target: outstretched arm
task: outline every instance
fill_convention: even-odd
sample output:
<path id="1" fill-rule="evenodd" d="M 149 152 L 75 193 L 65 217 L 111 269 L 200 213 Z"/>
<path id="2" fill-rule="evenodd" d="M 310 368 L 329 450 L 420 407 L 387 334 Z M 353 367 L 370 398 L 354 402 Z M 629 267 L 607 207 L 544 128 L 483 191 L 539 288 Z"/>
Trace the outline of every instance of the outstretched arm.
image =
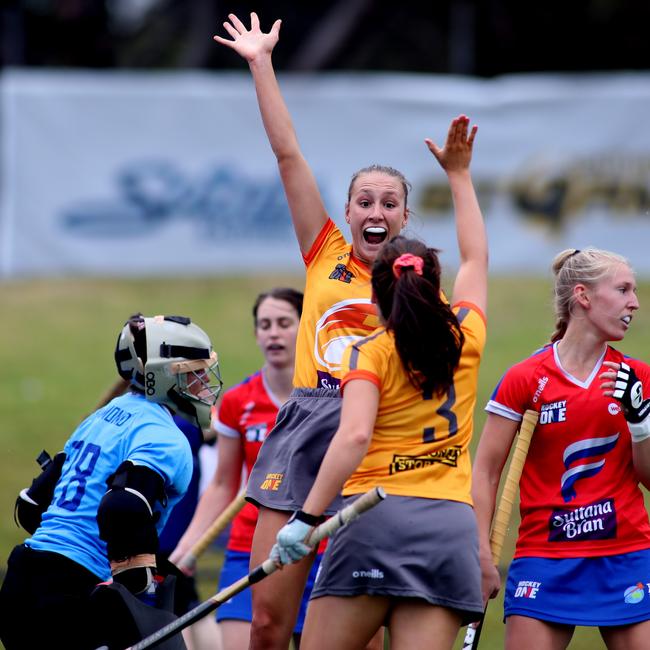
<path id="1" fill-rule="evenodd" d="M 477 126 L 473 126 L 469 131 L 469 118 L 462 114 L 451 122 L 444 147 L 440 148 L 430 139 L 425 140 L 428 147 L 447 174 L 454 203 L 457 235 L 460 255 L 460 265 L 453 288 L 452 304 L 462 301 L 472 302 L 485 313 L 487 304 L 487 286 L 488 252 L 486 229 L 471 178 L 470 165 Z"/>
<path id="2" fill-rule="evenodd" d="M 309 251 L 328 218 L 315 178 L 301 151 L 289 112 L 280 90 L 272 64 L 272 52 L 279 39 L 281 20 L 276 20 L 268 33 L 261 32 L 258 16 L 251 12 L 251 25 L 249 30 L 235 14 L 229 14 L 229 22 L 223 23 L 232 40 L 215 35 L 214 40 L 234 50 L 248 62 L 253 78 L 262 119 L 272 149 L 276 157 L 300 249 L 304 255 Z"/>

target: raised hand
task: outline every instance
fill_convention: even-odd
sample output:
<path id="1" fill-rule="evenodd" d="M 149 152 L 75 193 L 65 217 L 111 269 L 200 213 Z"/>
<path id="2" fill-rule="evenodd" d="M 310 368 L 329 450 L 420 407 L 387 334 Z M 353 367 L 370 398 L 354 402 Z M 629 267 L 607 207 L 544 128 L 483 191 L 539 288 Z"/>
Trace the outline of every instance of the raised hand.
<path id="1" fill-rule="evenodd" d="M 446 173 L 468 170 L 471 161 L 474 139 L 478 129 L 475 124 L 469 131 L 469 119 L 466 115 L 461 115 L 451 121 L 444 147 L 441 148 L 429 139 L 425 139 L 426 145 L 436 158 Z"/>
<path id="2" fill-rule="evenodd" d="M 603 365 L 611 369 L 601 373 L 600 378 L 605 380 L 601 386 L 605 395 L 614 397 L 621 403 L 627 420 L 631 423 L 638 423 L 645 419 L 650 412 L 650 399 L 643 399 L 643 384 L 631 367 L 626 362 L 617 363 L 605 361 Z"/>
<path id="3" fill-rule="evenodd" d="M 281 20 L 276 20 L 268 33 L 261 32 L 258 16 L 254 11 L 251 15 L 251 28 L 247 28 L 235 14 L 228 14 L 229 22 L 223 22 L 224 29 L 231 35 L 232 40 L 216 35 L 212 37 L 215 41 L 232 49 L 249 62 L 262 55 L 270 55 L 279 39 Z"/>
<path id="4" fill-rule="evenodd" d="M 600 374 L 599 378 L 603 380 L 601 387 L 604 395 L 613 397 L 621 403 L 633 443 L 640 443 L 650 438 L 650 399 L 643 399 L 643 384 L 631 367 L 625 362 L 618 363 L 606 361 L 602 364 L 609 368 Z M 644 485 L 649 485 L 644 479 Z"/>

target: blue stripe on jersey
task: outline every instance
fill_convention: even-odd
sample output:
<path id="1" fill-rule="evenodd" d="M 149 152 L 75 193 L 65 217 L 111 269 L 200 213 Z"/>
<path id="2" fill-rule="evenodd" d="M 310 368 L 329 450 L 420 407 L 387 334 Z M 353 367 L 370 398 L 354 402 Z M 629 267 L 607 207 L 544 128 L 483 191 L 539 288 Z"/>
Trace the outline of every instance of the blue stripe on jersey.
<path id="1" fill-rule="evenodd" d="M 360 347 L 373 340 L 385 332 L 386 330 L 382 328 L 381 330 L 377 331 L 371 335 L 357 341 L 352 344 L 352 349 L 350 357 L 350 361 L 349 365 L 351 371 L 357 369 L 358 360 L 359 352 Z"/>
<path id="2" fill-rule="evenodd" d="M 456 315 L 459 324 L 461 324 L 468 314 L 469 314 L 470 310 L 468 307 L 461 307 L 458 311 Z"/>

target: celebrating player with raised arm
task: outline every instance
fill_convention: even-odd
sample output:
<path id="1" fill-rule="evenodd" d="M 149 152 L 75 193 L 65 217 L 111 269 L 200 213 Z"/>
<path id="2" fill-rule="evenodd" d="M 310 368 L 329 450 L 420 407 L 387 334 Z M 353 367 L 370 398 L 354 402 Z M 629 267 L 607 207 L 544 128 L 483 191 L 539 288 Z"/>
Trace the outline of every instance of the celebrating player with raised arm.
<path id="1" fill-rule="evenodd" d="M 304 505 L 280 531 L 272 555 L 282 563 L 294 562 L 310 552 L 305 543 L 313 524 L 340 490 L 349 498 L 381 485 L 388 495 L 385 501 L 333 537 L 325 554 L 309 606 L 303 638 L 303 649 L 361 649 L 383 624 L 388 625 L 392 648 L 451 649 L 460 626 L 476 619 L 482 609 L 476 520 L 470 504 L 471 466 L 468 447 L 472 436 L 478 370 L 486 335 L 485 313 L 487 294 L 487 241 L 480 211 L 476 203 L 472 210 L 458 211 L 457 228 L 461 259 L 450 306 L 440 292 L 440 265 L 436 251 L 421 242 L 398 236 L 386 244 L 373 264 L 372 287 L 384 327 L 348 347 L 343 358 L 342 386 L 343 394 L 340 423 Z M 462 128 L 451 146 L 461 158 L 470 156 L 471 144 Z"/>
<path id="2" fill-rule="evenodd" d="M 327 213 L 314 176 L 304 157 L 274 73 L 271 56 L 279 38 L 280 20 L 275 22 L 268 33 L 261 31 L 257 15 L 253 12 L 249 29 L 232 13 L 224 26 L 231 38 L 215 36 L 215 41 L 236 51 L 249 63 L 263 123 L 277 162 L 306 270 L 305 302 L 298 335 L 293 395 L 279 412 L 277 424 L 265 442 L 249 480 L 247 498 L 261 507 L 253 542 L 252 562 L 259 565 L 268 555 L 278 532 L 293 511 L 300 508 L 314 479 L 323 456 L 338 425 L 341 404 L 339 390 L 342 355 L 346 344 L 369 335 L 379 324 L 370 291 L 370 267 L 384 243 L 399 233 L 409 219 L 407 200 L 410 187 L 403 175 L 392 167 L 374 164 L 354 173 L 349 188 L 344 218 L 350 227 L 352 241 L 350 245 Z M 308 561 L 287 567 L 252 587 L 253 613 L 251 648 L 286 650 L 310 566 Z M 467 131 L 468 118 L 461 116 L 453 121 L 445 147 L 439 149 L 428 146 L 447 175 L 458 212 L 477 204 L 469 172 L 469 156 L 459 164 L 454 147 Z M 325 512 L 333 513 L 341 505 L 338 496 Z"/>

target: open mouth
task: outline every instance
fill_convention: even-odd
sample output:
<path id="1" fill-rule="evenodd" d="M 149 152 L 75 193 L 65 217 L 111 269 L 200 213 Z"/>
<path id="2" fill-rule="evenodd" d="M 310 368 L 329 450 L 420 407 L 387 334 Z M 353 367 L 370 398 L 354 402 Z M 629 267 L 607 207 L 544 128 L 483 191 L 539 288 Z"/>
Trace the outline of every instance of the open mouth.
<path id="1" fill-rule="evenodd" d="M 632 320 L 632 316 L 628 315 L 621 318 L 621 320 L 628 326 L 629 326 Z"/>
<path id="2" fill-rule="evenodd" d="M 380 244 L 384 242 L 388 235 L 388 232 L 386 228 L 379 226 L 372 226 L 364 229 L 363 234 L 364 239 L 367 243 L 372 244 Z"/>
<path id="3" fill-rule="evenodd" d="M 284 351 L 285 347 L 283 345 L 277 344 L 272 344 L 268 346 L 267 345 L 267 350 L 272 352 L 277 351 Z"/>

